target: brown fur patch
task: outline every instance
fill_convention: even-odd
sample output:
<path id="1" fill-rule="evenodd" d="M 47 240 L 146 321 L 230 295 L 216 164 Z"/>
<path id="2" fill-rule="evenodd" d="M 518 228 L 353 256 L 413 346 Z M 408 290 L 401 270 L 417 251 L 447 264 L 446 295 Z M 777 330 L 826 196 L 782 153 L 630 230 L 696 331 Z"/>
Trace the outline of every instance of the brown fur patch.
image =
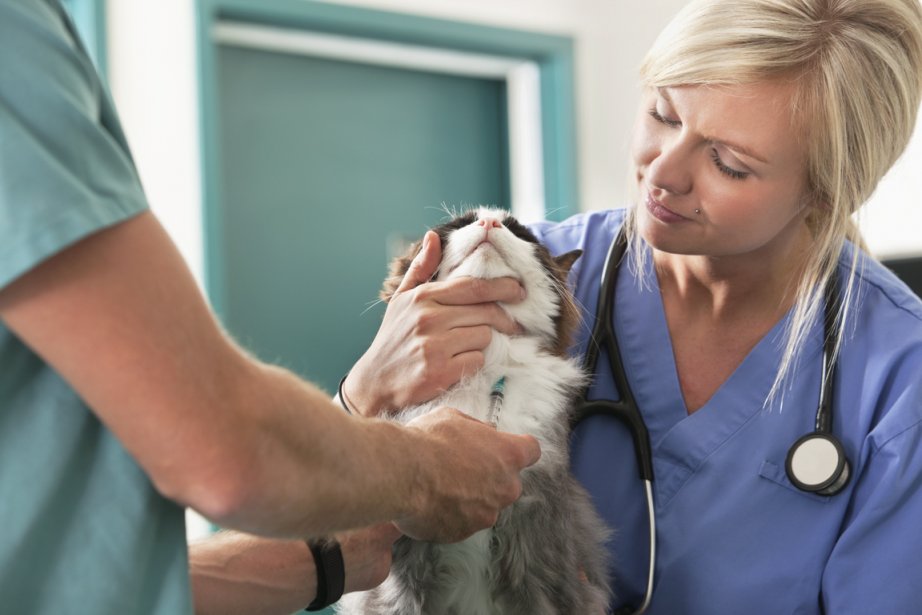
<path id="1" fill-rule="evenodd" d="M 567 284 L 568 276 L 573 265 L 582 254 L 582 250 L 573 250 L 557 257 L 550 257 L 554 265 L 551 270 L 558 282 L 559 312 L 555 319 L 556 335 L 556 345 L 549 351 L 558 356 L 566 356 L 574 335 L 581 322 L 581 312 Z"/>

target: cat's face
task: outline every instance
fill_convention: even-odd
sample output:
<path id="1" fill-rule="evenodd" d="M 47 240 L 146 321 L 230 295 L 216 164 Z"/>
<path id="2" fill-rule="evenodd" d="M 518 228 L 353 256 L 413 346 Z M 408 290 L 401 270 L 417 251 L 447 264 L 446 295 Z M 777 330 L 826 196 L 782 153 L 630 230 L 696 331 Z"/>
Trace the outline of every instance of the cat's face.
<path id="1" fill-rule="evenodd" d="M 578 323 L 579 314 L 566 284 L 567 273 L 581 252 L 576 251 L 554 258 L 532 233 L 507 212 L 499 209 L 481 208 L 465 213 L 434 229 L 440 237 L 442 246 L 442 262 L 433 280 L 444 281 L 466 276 L 489 279 L 501 277 L 510 277 L 519 280 L 526 291 L 526 299 L 518 304 L 500 304 L 525 330 L 525 334 L 538 337 L 542 340 L 542 345 L 555 354 L 564 355 L 571 335 Z M 419 244 L 415 244 L 407 255 L 396 262 L 382 295 L 387 298 L 393 293 L 419 249 Z"/>

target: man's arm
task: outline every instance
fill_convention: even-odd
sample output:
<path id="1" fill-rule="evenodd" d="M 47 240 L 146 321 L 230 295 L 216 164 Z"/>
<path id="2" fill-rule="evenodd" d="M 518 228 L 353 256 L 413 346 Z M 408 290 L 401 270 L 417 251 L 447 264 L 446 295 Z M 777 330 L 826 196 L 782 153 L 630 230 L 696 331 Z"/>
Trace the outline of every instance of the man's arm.
<path id="1" fill-rule="evenodd" d="M 322 534 L 394 519 L 418 538 L 457 539 L 492 523 L 500 509 L 520 495 L 519 470 L 535 461 L 539 453 L 534 439 L 497 433 L 490 428 L 445 410 L 429 416 L 415 430 L 380 421 L 351 418 L 336 408 L 323 392 L 282 369 L 260 363 L 241 351 L 218 326 L 174 246 L 152 214 L 143 214 L 90 236 L 38 266 L 0 291 L 0 316 L 23 341 L 53 366 L 75 389 L 146 470 L 161 493 L 191 507 L 224 526 L 262 534 L 294 537 Z"/>
<path id="2" fill-rule="evenodd" d="M 222 532 L 214 536 L 191 544 L 189 559 L 195 611 L 198 615 L 287 615 L 302 609 L 312 601 L 316 594 L 316 572 L 313 557 L 304 541 L 271 539 L 233 532 Z M 392 524 L 381 524 L 368 528 L 344 533 L 336 536 L 341 545 L 346 573 L 344 593 L 367 590 L 377 586 L 387 577 L 391 559 L 391 548 L 400 533 Z"/>

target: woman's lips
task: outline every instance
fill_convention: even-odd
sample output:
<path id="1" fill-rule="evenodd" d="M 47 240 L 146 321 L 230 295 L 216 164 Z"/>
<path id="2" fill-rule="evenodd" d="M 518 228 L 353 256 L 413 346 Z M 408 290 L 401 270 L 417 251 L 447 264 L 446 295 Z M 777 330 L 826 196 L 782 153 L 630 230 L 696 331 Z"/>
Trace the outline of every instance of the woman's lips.
<path id="1" fill-rule="evenodd" d="M 691 221 L 689 219 L 669 209 L 659 202 L 654 199 L 651 195 L 647 194 L 645 204 L 648 211 L 657 219 L 665 223 L 674 223 Z"/>

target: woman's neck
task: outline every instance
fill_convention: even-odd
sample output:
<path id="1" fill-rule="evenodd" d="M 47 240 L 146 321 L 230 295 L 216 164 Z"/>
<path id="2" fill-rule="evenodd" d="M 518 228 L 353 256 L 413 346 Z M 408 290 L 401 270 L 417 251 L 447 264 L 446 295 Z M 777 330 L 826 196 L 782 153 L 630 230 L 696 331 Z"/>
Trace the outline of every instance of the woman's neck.
<path id="1" fill-rule="evenodd" d="M 785 315 L 793 303 L 810 244 L 810 236 L 806 229 L 802 236 L 779 249 L 765 250 L 755 253 L 720 258 L 709 256 L 671 254 L 654 250 L 653 255 L 680 386 L 688 413 L 692 413 L 705 405 L 760 341 Z"/>
<path id="2" fill-rule="evenodd" d="M 811 242 L 809 232 L 804 228 L 802 233 L 796 233 L 785 241 L 748 254 L 723 257 L 671 254 L 653 250 L 653 260 L 664 301 L 681 306 L 687 317 L 719 323 L 768 319 L 774 322 L 786 313 L 793 303 L 798 282 L 801 277 Z"/>

